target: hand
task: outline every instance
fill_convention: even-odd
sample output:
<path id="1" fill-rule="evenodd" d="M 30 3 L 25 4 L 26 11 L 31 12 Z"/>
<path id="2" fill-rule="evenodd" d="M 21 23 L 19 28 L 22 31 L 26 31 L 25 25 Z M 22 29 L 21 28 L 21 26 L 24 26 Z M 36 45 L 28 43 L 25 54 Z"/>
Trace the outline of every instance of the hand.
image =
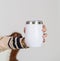
<path id="1" fill-rule="evenodd" d="M 42 28 L 43 34 L 42 38 L 43 36 L 43 43 L 45 43 L 45 38 L 47 37 L 47 33 L 45 33 L 47 30 L 45 25 L 43 25 L 43 30 Z"/>

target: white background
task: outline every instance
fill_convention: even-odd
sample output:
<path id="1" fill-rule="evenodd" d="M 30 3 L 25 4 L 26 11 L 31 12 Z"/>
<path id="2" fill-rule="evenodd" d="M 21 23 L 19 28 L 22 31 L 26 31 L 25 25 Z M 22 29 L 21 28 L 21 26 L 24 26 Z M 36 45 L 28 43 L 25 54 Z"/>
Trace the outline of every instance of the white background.
<path id="1" fill-rule="evenodd" d="M 0 0 L 0 36 L 8 35 L 15 31 L 17 31 L 23 34 L 24 37 L 23 29 L 25 25 L 26 20 L 30 20 L 31 18 L 31 20 L 35 19 L 33 20 L 38 19 L 42 19 L 46 25 L 47 26 L 47 30 L 48 36 L 46 40 L 46 43 L 44 44 L 45 45 L 39 48 L 32 48 L 28 49 L 24 50 L 26 49 L 19 51 L 19 52 L 17 56 L 17 57 L 19 60 L 20 61 L 60 61 L 60 42 L 59 38 L 60 40 L 59 35 L 60 37 L 59 32 L 60 34 L 59 25 L 60 21 L 59 20 L 59 12 L 60 14 L 59 9 L 60 11 L 59 6 L 59 1 L 57 0 Z M 9 53 L 12 51 L 7 50 L 9 51 L 7 51 L 0 53 L 0 61 L 8 61 L 9 55 Z"/>

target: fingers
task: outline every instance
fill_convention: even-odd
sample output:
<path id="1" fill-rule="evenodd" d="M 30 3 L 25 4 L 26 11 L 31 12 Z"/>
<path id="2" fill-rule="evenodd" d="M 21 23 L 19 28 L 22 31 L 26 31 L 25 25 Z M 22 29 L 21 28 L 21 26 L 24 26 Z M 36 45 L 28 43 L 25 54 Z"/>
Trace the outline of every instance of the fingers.
<path id="1" fill-rule="evenodd" d="M 42 31 L 45 32 L 47 31 L 46 26 L 44 24 L 43 27 Z"/>
<path id="2" fill-rule="evenodd" d="M 42 28 L 43 34 L 42 38 L 43 36 L 43 43 L 45 43 L 45 38 L 47 37 L 47 33 L 45 33 L 47 30 L 45 25 L 43 25 L 43 30 Z"/>
<path id="3" fill-rule="evenodd" d="M 47 37 L 47 33 L 45 33 L 47 30 L 45 25 L 43 25 L 43 30 L 42 28 L 43 34 L 43 38 L 46 38 Z"/>
<path id="4" fill-rule="evenodd" d="M 45 43 L 45 39 L 43 39 L 43 43 Z"/>
<path id="5" fill-rule="evenodd" d="M 42 37 L 43 37 L 43 43 L 45 43 L 45 38 L 47 37 L 47 33 L 44 33 Z"/>
<path id="6" fill-rule="evenodd" d="M 42 37 L 45 38 L 47 37 L 47 33 L 44 33 Z"/>

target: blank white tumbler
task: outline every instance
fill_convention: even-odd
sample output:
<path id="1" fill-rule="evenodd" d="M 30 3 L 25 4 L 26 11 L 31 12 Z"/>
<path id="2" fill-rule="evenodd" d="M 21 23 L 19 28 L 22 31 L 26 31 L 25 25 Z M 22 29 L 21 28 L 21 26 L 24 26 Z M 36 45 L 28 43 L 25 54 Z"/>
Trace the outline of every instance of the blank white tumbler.
<path id="1" fill-rule="evenodd" d="M 27 46 L 32 47 L 41 47 L 43 43 L 43 36 L 42 38 L 43 34 L 42 30 L 43 22 L 39 20 L 34 20 L 36 21 L 27 21 L 26 23 L 25 30 L 26 28 L 25 37 L 25 41 L 27 45 Z"/>

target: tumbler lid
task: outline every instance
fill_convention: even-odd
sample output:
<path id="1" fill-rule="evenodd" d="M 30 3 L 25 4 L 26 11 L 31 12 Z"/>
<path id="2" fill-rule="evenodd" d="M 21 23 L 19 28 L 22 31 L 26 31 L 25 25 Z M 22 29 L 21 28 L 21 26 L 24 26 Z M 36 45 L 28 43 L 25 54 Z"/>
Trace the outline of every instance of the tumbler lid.
<path id="1" fill-rule="evenodd" d="M 34 21 L 28 20 L 30 21 L 26 21 L 26 24 L 43 24 L 43 21 L 41 20 L 32 20 Z"/>

